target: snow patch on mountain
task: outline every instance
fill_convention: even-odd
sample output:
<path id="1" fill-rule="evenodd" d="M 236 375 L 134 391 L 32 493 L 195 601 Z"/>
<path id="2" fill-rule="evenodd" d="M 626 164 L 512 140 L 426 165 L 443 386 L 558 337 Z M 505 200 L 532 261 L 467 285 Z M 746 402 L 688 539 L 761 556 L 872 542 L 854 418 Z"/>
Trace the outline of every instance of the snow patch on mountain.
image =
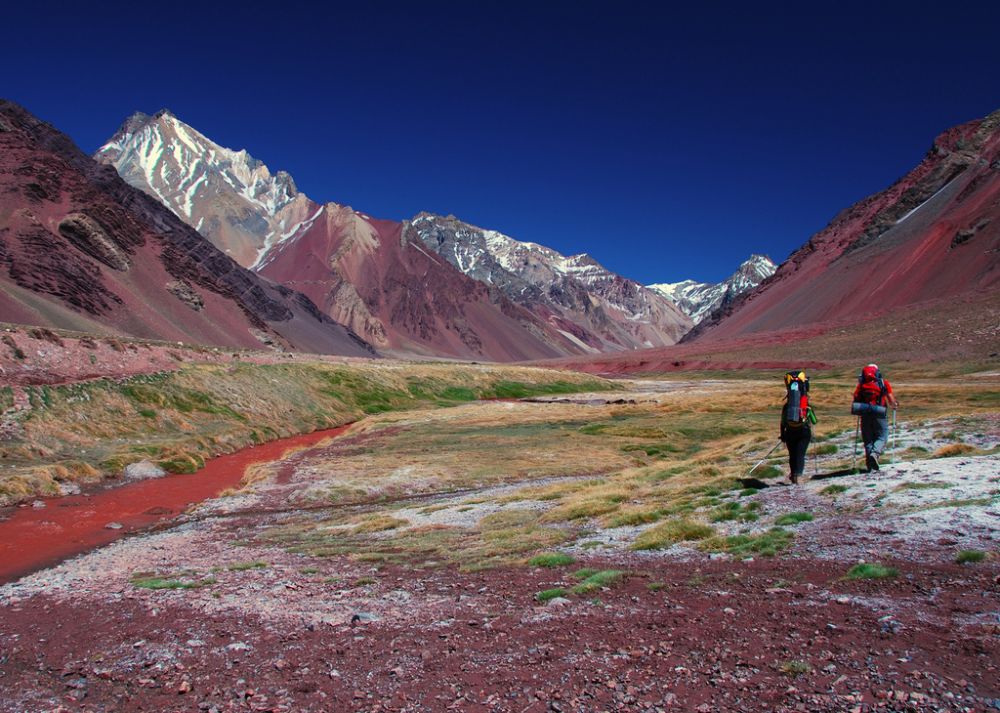
<path id="1" fill-rule="evenodd" d="M 306 228 L 315 207 L 304 194 L 299 193 L 290 175 L 283 171 L 272 174 L 267 166 L 243 150 L 237 151 L 220 146 L 178 119 L 167 109 L 150 116 L 139 112 L 128 118 L 115 135 L 95 153 L 95 160 L 113 165 L 127 182 L 155 197 L 185 222 L 199 226 L 198 230 L 244 266 L 259 265 L 265 252 L 281 241 Z"/>
<path id="2" fill-rule="evenodd" d="M 422 213 L 404 224 L 403 237 L 413 245 L 421 244 L 434 251 L 468 276 L 497 288 L 511 300 L 532 310 L 548 313 L 550 322 L 565 335 L 564 323 L 576 324 L 581 328 L 570 340 L 579 347 L 586 345 L 588 349 L 616 350 L 668 345 L 676 342 L 689 328 L 689 320 L 661 295 L 608 270 L 587 254 L 565 256 L 553 249 L 536 243 L 519 241 L 498 231 L 479 228 L 453 217 Z"/>
<path id="3" fill-rule="evenodd" d="M 647 286 L 669 300 L 692 319 L 695 325 L 709 316 L 717 309 L 731 302 L 740 295 L 754 288 L 775 272 L 778 266 L 765 255 L 753 254 L 748 260 L 744 261 L 730 277 L 719 283 L 700 283 L 693 280 L 686 280 L 675 283 L 652 284 Z"/>

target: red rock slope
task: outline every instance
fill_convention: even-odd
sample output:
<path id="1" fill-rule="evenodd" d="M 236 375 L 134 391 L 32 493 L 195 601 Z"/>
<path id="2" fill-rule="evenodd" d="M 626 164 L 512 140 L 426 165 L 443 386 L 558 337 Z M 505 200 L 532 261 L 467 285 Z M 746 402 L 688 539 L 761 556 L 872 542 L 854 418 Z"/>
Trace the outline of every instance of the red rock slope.
<path id="1" fill-rule="evenodd" d="M 444 260 L 416 243 L 402 240 L 400 223 L 373 219 L 344 206 L 328 202 L 305 230 L 278 244 L 266 254 L 257 269 L 260 274 L 306 294 L 328 314 L 350 326 L 378 347 L 402 352 L 504 361 L 550 357 L 575 351 L 573 345 L 530 312 L 458 271 Z"/>
<path id="2" fill-rule="evenodd" d="M 374 355 L 370 345 L 323 314 L 301 294 L 271 284 L 239 266 L 156 201 L 122 181 L 112 167 L 101 166 L 77 149 L 70 139 L 15 104 L 0 99 L 0 286 L 0 321 L 232 347 L 260 347 L 264 342 L 295 350 L 354 355 Z"/>
<path id="3" fill-rule="evenodd" d="M 850 207 L 801 247 L 766 282 L 734 304 L 730 310 L 685 339 L 699 344 L 724 341 L 747 335 L 882 316 L 905 307 L 936 300 L 955 300 L 959 295 L 982 296 L 1000 289 L 1000 110 L 983 120 L 966 123 L 940 134 L 922 162 L 893 186 Z"/>

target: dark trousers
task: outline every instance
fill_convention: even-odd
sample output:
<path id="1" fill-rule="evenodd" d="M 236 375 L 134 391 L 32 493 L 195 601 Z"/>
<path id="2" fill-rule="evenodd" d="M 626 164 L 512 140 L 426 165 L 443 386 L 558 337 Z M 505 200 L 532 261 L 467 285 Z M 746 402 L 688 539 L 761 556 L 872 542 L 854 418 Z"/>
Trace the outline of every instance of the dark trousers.
<path id="1" fill-rule="evenodd" d="M 790 474 L 794 476 L 800 476 L 804 474 L 805 466 L 806 454 L 811 438 L 811 430 L 807 427 L 802 427 L 798 428 L 786 428 L 784 440 L 789 454 L 789 460 Z"/>

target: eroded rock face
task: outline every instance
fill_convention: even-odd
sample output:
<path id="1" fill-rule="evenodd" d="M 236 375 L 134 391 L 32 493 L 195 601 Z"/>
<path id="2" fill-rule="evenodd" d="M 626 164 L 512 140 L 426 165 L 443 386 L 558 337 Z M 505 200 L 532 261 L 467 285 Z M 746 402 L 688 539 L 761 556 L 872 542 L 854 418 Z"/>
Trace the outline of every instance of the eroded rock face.
<path id="1" fill-rule="evenodd" d="M 204 308 L 204 301 L 198 293 L 185 281 L 168 282 L 165 286 L 167 290 L 195 311 L 199 311 Z"/>
<path id="2" fill-rule="evenodd" d="M 134 336 L 253 348 L 258 343 L 247 330 L 258 329 L 285 349 L 364 356 L 375 354 L 371 346 L 321 312 L 299 293 L 274 285 L 245 270 L 154 199 L 127 185 L 112 167 L 98 164 L 77 149 L 70 139 L 13 103 L 0 99 L 0 116 L 7 130 L 0 132 L 0 314 L 8 320 L 92 332 L 97 325 Z M 192 310 L 177 311 L 173 297 L 183 300 Z"/>
<path id="3" fill-rule="evenodd" d="M 130 261 L 125 251 L 120 248 L 97 221 L 82 213 L 73 213 L 66 216 L 58 225 L 58 229 L 61 235 L 82 252 L 102 262 L 112 268 L 123 272 L 128 270 L 130 266 Z"/>

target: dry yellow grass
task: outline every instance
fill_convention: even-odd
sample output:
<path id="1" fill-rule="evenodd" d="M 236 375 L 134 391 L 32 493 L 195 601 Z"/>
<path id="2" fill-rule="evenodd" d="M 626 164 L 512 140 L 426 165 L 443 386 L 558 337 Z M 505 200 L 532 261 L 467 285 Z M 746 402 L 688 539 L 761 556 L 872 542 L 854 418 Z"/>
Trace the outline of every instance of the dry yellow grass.
<path id="1" fill-rule="evenodd" d="M 518 482 L 521 488 L 494 495 L 477 494 L 461 501 L 466 509 L 480 502 L 505 508 L 472 524 L 440 526 L 400 526 L 369 541 L 361 533 L 325 532 L 318 542 L 314 523 L 303 521 L 274 535 L 304 552 L 359 556 L 377 561 L 450 562 L 471 568 L 521 561 L 526 554 L 578 538 L 594 528 L 652 524 L 635 547 L 658 547 L 681 541 L 711 539 L 708 549 L 738 552 L 779 552 L 793 535 L 776 529 L 764 538 L 714 538 L 707 522 L 738 494 L 747 468 L 776 440 L 783 388 L 778 374 L 765 379 L 715 378 L 702 380 L 687 374 L 673 378 L 677 387 L 654 401 L 632 405 L 529 404 L 483 403 L 442 410 L 386 414 L 371 418 L 359 427 L 372 438 L 370 450 L 315 463 L 313 489 L 352 487 L 378 497 L 400 491 L 432 493 Z M 897 389 L 911 419 L 961 418 L 968 426 L 990 422 L 998 379 L 972 383 L 934 378 L 898 383 Z M 813 380 L 813 400 L 821 421 L 815 429 L 817 442 L 837 433 L 842 440 L 853 434 L 855 419 L 848 413 L 854 373 L 847 372 Z M 830 468 L 850 466 L 849 454 L 827 460 Z M 448 506 L 429 501 L 427 514 L 448 510 Z M 390 507 L 373 509 L 391 517 Z"/>

